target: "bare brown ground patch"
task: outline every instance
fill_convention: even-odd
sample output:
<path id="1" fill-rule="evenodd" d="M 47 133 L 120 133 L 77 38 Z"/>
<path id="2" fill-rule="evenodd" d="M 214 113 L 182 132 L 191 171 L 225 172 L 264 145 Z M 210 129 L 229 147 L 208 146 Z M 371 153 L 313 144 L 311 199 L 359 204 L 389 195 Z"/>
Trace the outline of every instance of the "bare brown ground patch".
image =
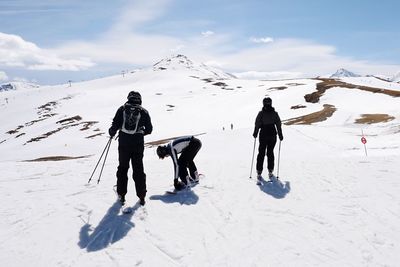
<path id="1" fill-rule="evenodd" d="M 387 114 L 363 114 L 360 116 L 362 117 L 355 120 L 355 123 L 360 124 L 372 124 L 376 123 L 387 122 L 395 119 L 396 118 Z"/>
<path id="2" fill-rule="evenodd" d="M 145 146 L 150 148 L 153 147 L 164 144 L 177 138 L 184 137 L 182 136 L 174 136 L 176 137 L 171 137 L 164 139 L 157 140 L 145 143 Z M 196 134 L 192 136 L 197 136 L 207 134 L 205 133 L 199 133 L 201 134 Z"/>
<path id="3" fill-rule="evenodd" d="M 34 125 L 36 123 L 40 122 L 56 115 L 58 114 L 56 113 L 51 112 L 58 106 L 60 101 L 64 100 L 68 100 L 72 98 L 72 96 L 68 96 L 55 101 L 51 101 L 36 108 L 37 110 L 37 115 L 39 115 L 38 119 L 33 120 L 28 122 L 25 122 L 24 125 L 20 125 L 16 127 L 16 129 L 11 130 L 5 133 L 10 134 L 14 134 L 18 133 L 20 129 Z"/>
<path id="4" fill-rule="evenodd" d="M 181 137 L 183 136 L 174 136 L 176 137 L 171 137 L 163 139 L 147 142 L 145 144 L 146 147 L 152 147 L 164 144 L 168 142 L 177 138 Z"/>
<path id="5" fill-rule="evenodd" d="M 25 133 L 21 133 L 16 136 L 14 137 L 16 138 L 20 137 L 24 135 L 25 135 Z"/>
<path id="6" fill-rule="evenodd" d="M 332 105 L 328 104 L 324 104 L 322 110 L 302 116 L 286 120 L 284 123 L 286 125 L 309 125 L 313 123 L 319 122 L 327 120 L 327 118 L 331 117 L 336 110 L 336 107 Z"/>
<path id="7" fill-rule="evenodd" d="M 400 97 L 400 91 L 371 87 L 351 84 L 340 81 L 335 79 L 325 78 L 319 78 L 317 79 L 322 81 L 321 82 L 317 84 L 317 91 L 311 93 L 304 96 L 306 102 L 315 103 L 319 102 L 320 98 L 326 91 L 326 90 L 330 89 L 334 87 L 340 87 L 350 89 L 356 89 L 370 92 L 375 93 L 379 93 L 394 97 Z"/>
<path id="8" fill-rule="evenodd" d="M 64 119 L 60 120 L 55 123 L 58 123 L 64 125 L 70 124 L 78 121 L 82 120 L 82 117 L 78 115 L 76 116 L 71 117 Z"/>
<path id="9" fill-rule="evenodd" d="M 104 135 L 104 133 L 99 133 L 89 136 L 88 136 L 84 138 L 91 139 L 95 137 Z"/>
<path id="10" fill-rule="evenodd" d="M 83 126 L 80 130 L 81 131 L 89 130 L 91 126 L 92 126 L 98 123 L 98 121 L 88 121 L 80 123 L 84 125 Z"/>
<path id="11" fill-rule="evenodd" d="M 80 121 L 82 118 L 78 115 L 76 116 L 57 121 L 57 123 L 62 125 L 62 126 L 54 130 L 45 133 L 39 136 L 32 138 L 25 143 L 25 144 L 33 142 L 37 142 L 50 136 L 62 130 L 67 129 L 71 127 L 75 127 L 80 125 L 84 125 L 83 126 L 80 130 L 80 131 L 89 130 L 91 126 L 99 122 L 94 121 L 78 122 L 76 121 Z"/>
<path id="12" fill-rule="evenodd" d="M 25 126 L 22 125 L 17 126 L 15 129 L 14 129 L 6 132 L 6 133 L 12 135 L 10 134 L 15 134 L 19 132 L 19 130 L 23 128 Z"/>
<path id="13" fill-rule="evenodd" d="M 270 87 L 269 90 L 284 90 L 288 88 L 289 87 L 283 86 L 277 86 L 275 87 Z"/>
<path id="14" fill-rule="evenodd" d="M 305 84 L 299 83 L 288 83 L 285 85 L 292 86 L 300 86 Z"/>
<path id="15" fill-rule="evenodd" d="M 52 135 L 57 132 L 58 132 L 65 128 L 63 127 L 56 129 L 52 131 L 46 132 L 48 133 L 43 134 L 40 136 L 33 138 L 32 138 L 25 143 L 27 143 L 36 142 L 46 138 Z"/>
<path id="16" fill-rule="evenodd" d="M 78 156 L 74 157 L 68 156 L 51 156 L 38 158 L 30 160 L 26 160 L 23 162 L 35 162 L 52 161 L 58 161 L 69 160 L 76 159 L 87 158 L 91 156 L 92 155 L 86 155 L 84 156 Z"/>

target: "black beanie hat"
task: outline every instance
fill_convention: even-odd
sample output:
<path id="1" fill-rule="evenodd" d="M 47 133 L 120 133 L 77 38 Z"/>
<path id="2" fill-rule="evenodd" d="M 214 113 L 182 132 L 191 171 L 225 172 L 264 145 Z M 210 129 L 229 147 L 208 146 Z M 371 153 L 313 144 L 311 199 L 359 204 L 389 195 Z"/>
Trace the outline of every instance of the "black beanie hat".
<path id="1" fill-rule="evenodd" d="M 269 97 L 267 97 L 263 99 L 263 106 L 271 106 L 272 104 L 272 99 Z"/>
<path id="2" fill-rule="evenodd" d="M 140 93 L 135 91 L 131 91 L 128 95 L 127 99 L 129 100 L 127 101 L 133 104 L 137 104 L 141 105 L 142 103 L 141 97 Z"/>

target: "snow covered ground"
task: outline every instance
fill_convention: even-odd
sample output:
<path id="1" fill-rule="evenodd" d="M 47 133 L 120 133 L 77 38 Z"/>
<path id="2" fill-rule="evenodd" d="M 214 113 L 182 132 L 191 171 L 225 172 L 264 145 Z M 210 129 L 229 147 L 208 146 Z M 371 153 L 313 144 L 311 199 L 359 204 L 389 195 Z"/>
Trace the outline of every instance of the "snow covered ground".
<path id="1" fill-rule="evenodd" d="M 74 84 L 0 92 L 0 171 L 0 215 L 0 261 L 2 266 L 397 266 L 400 259 L 400 193 L 399 99 L 381 94 L 337 88 L 328 90 L 316 104 L 306 103 L 303 96 L 314 91 L 318 80 L 260 81 L 234 79 L 205 69 L 178 67 L 162 70 L 146 69 L 127 74 Z M 113 188 L 118 159 L 117 142 L 113 140 L 100 184 L 96 184 L 97 176 L 87 185 L 89 177 L 108 139 L 107 130 L 118 107 L 123 104 L 130 89 L 142 93 L 143 104 L 152 117 L 155 132 L 146 138 L 146 142 L 182 135 L 199 134 L 203 146 L 196 159 L 199 170 L 206 176 L 192 190 L 175 196 L 164 193 L 172 187 L 173 168 L 170 159 L 159 160 L 153 147 L 146 148 L 144 161 L 148 187 L 147 204 L 143 207 L 137 206 L 133 183 L 129 180 L 127 201 L 134 211 L 131 215 L 121 214 Z M 252 136 L 254 120 L 265 95 L 270 96 L 283 121 L 317 111 L 325 104 L 334 104 L 338 111 L 325 121 L 309 125 L 283 126 L 284 139 L 281 145 L 279 177 L 285 185 L 283 189 L 273 184 L 256 185 L 254 167 L 252 175 L 253 179 L 249 179 L 254 140 Z M 353 123 L 360 114 L 383 113 L 396 117 L 390 122 L 365 125 Z M 54 156 L 87 157 L 62 161 L 26 162 L 37 158 Z M 367 138 L 367 157 L 360 139 L 362 130 Z M 290 109 L 294 105 L 304 105 L 306 108 Z M 277 162 L 279 144 L 274 150 Z M 28 142 L 39 136 L 41 140 Z"/>

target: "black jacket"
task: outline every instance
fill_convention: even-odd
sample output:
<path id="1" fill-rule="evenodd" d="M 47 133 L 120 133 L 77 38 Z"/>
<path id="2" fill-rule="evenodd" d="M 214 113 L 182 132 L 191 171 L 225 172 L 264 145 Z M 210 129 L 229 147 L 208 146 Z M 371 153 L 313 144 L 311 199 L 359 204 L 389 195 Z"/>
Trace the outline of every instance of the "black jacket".
<path id="1" fill-rule="evenodd" d="M 280 139 L 283 139 L 282 131 L 281 126 L 281 122 L 280 118 L 278 114 L 273 107 L 269 106 L 266 106 L 262 108 L 262 109 L 258 114 L 256 118 L 255 123 L 254 136 L 256 137 L 258 133 L 258 130 L 261 129 L 260 133 L 260 137 L 274 136 L 278 133 Z"/>

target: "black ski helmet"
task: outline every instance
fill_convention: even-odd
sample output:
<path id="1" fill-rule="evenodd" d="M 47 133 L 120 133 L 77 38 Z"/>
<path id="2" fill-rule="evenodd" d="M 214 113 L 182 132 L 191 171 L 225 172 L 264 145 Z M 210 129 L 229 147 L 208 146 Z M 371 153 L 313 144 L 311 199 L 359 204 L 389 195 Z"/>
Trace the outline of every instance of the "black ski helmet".
<path id="1" fill-rule="evenodd" d="M 138 104 L 141 105 L 142 103 L 142 101 L 140 93 L 135 91 L 131 91 L 131 93 L 130 91 L 127 97 L 128 101 L 129 102 L 134 104 Z"/>
<path id="2" fill-rule="evenodd" d="M 272 104 L 272 99 L 269 97 L 267 97 L 263 99 L 263 104 L 264 108 L 266 106 L 271 106 Z"/>
<path id="3" fill-rule="evenodd" d="M 163 158 L 165 157 L 167 153 L 166 148 L 165 146 L 158 146 L 156 152 L 159 158 Z"/>

